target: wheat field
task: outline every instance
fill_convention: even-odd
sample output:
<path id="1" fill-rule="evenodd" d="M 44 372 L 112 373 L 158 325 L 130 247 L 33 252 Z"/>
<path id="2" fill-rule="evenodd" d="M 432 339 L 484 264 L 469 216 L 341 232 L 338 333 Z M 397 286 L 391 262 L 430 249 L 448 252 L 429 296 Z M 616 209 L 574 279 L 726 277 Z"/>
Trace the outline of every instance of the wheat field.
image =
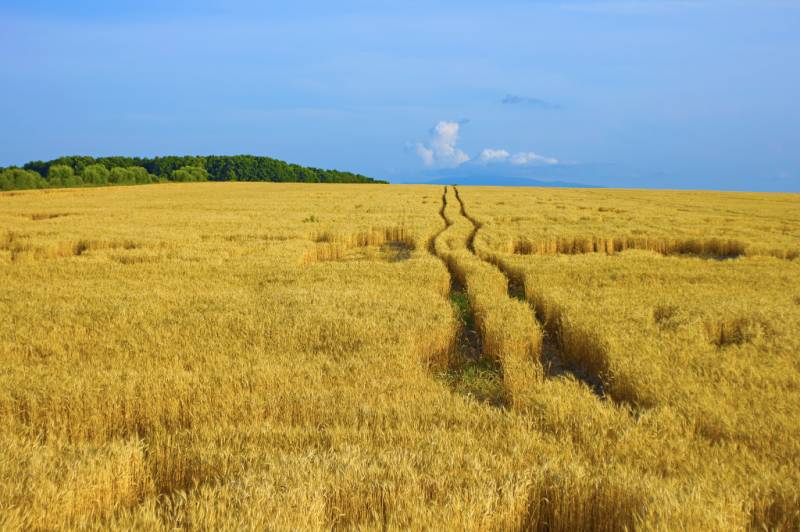
<path id="1" fill-rule="evenodd" d="M 505 530 L 798 530 L 800 516 L 800 195 L 468 187 L 238 183 L 233 182 L 28 191 L 0 195 L 0 529 L 176 529 L 316 530 L 323 529 Z"/>

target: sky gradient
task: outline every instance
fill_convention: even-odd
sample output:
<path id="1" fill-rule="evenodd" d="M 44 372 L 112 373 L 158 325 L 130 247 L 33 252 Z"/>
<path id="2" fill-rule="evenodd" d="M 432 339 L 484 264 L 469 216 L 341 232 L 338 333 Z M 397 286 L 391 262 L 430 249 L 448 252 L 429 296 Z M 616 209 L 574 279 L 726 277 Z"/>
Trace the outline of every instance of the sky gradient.
<path id="1" fill-rule="evenodd" d="M 793 0 L 662 0 L 482 2 L 363 1 L 319 2 L 218 2 L 88 1 L 1 0 L 0 5 L 0 166 L 67 155 L 257 154 L 309 165 L 353 171 L 401 183 L 442 177 L 526 177 L 622 187 L 800 191 L 800 2 Z"/>

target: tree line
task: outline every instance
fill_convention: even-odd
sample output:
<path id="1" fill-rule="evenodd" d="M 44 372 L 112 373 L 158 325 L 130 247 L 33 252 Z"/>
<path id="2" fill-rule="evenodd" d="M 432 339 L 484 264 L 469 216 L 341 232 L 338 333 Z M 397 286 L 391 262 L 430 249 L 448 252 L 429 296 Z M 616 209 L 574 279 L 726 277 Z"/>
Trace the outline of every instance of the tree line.
<path id="1" fill-rule="evenodd" d="M 0 190 L 158 183 L 158 182 L 237 181 L 301 182 L 308 183 L 386 183 L 359 174 L 302 166 L 267 157 L 247 155 L 231 156 L 168 156 L 149 158 L 114 156 L 110 157 L 68 156 L 48 161 L 30 161 L 22 167 L 11 167 L 0 169 Z"/>

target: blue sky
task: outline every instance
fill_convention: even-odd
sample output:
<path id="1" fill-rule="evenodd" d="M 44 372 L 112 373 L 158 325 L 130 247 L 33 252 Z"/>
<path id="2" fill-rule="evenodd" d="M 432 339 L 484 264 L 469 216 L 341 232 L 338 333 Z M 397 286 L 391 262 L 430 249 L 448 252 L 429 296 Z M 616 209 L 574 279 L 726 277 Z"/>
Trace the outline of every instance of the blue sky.
<path id="1" fill-rule="evenodd" d="M 529 177 L 608 186 L 800 191 L 800 2 L 789 0 L 557 0 L 503 2 L 363 1 L 315 2 L 209 2 L 0 0 L 0 166 L 69 154 L 126 155 L 254 153 L 321 167 L 345 169 L 395 181 L 425 180 L 440 176 Z"/>

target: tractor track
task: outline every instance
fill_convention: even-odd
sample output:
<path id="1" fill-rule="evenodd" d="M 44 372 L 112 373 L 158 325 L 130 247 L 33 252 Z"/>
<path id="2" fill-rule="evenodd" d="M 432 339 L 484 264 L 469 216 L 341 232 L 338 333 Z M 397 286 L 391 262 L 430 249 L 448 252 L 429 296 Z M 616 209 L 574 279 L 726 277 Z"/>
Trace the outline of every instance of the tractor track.
<path id="1" fill-rule="evenodd" d="M 502 384 L 502 366 L 484 355 L 481 336 L 476 326 L 474 312 L 470 303 L 466 288 L 460 281 L 451 261 L 437 252 L 436 242 L 454 223 L 446 217 L 447 199 L 447 186 L 445 186 L 441 198 L 442 203 L 439 214 L 445 225 L 429 240 L 428 247 L 430 254 L 442 261 L 449 273 L 450 287 L 448 298 L 457 316 L 458 327 L 445 378 L 452 389 L 494 407 L 501 408 L 507 407 L 506 393 Z"/>
<path id="2" fill-rule="evenodd" d="M 436 253 L 435 244 L 440 235 L 446 231 L 452 224 L 447 218 L 445 214 L 445 210 L 447 205 L 447 188 L 445 185 L 441 198 L 442 204 L 438 212 L 444 223 L 444 227 L 443 227 L 431 237 L 428 243 L 428 250 L 431 255 L 441 259 Z"/>
<path id="3" fill-rule="evenodd" d="M 556 330 L 552 327 L 548 327 L 538 315 L 535 308 L 530 305 L 536 319 L 542 327 L 544 333 L 540 361 L 546 378 L 557 378 L 571 376 L 584 384 L 598 397 L 602 399 L 607 398 L 603 382 L 599 375 L 594 375 L 573 365 L 569 364 L 563 354 L 561 343 Z M 460 205 L 460 214 L 474 226 L 467 241 L 467 249 L 480 260 L 495 267 L 506 277 L 508 285 L 508 297 L 526 302 L 524 279 L 511 273 L 499 261 L 487 260 L 475 251 L 474 241 L 482 224 L 468 213 L 459 192 L 455 185 L 453 188 L 455 196 Z"/>

